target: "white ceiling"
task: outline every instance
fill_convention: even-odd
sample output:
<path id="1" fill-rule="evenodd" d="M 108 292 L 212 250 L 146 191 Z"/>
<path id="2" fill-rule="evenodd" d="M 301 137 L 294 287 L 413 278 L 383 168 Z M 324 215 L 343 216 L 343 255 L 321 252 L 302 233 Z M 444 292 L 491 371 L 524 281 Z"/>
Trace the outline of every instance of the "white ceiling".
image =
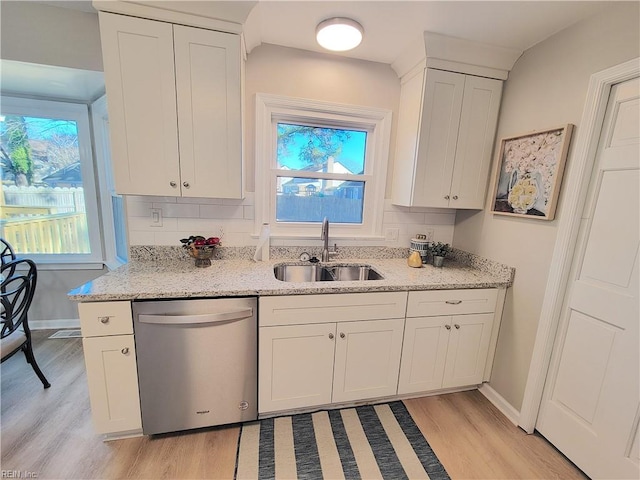
<path id="1" fill-rule="evenodd" d="M 365 33 L 362 45 L 351 51 L 336 55 L 391 64 L 408 48 L 422 40 L 423 32 L 427 31 L 474 41 L 523 51 L 565 28 L 595 13 L 611 2 L 575 1 L 347 1 L 267 1 L 259 2 L 249 15 L 246 24 L 246 42 L 249 50 L 260 42 L 315 51 L 323 51 L 315 42 L 315 27 L 321 20 L 336 16 L 345 16 L 356 20 L 364 27 Z"/>
<path id="2" fill-rule="evenodd" d="M 424 30 L 482 43 L 524 51 L 561 30 L 611 5 L 611 1 L 441 1 L 424 0 L 402 1 L 283 1 L 269 0 L 249 1 L 237 0 L 215 1 L 171 0 L 149 1 L 133 0 L 133 3 L 157 4 L 161 7 L 243 24 L 246 44 L 248 52 L 262 43 L 266 43 L 318 52 L 325 52 L 315 42 L 315 27 L 321 20 L 336 16 L 345 16 L 356 20 L 364 27 L 365 33 L 362 44 L 352 51 L 332 54 L 351 58 L 391 64 L 404 53 L 422 41 Z M 74 100 L 89 101 L 97 97 L 103 89 L 102 73 L 71 70 L 2 61 L 2 89 L 6 92 L 41 95 L 56 98 L 68 98 L 68 92 L 75 92 Z M 90 1 L 73 1 L 51 0 L 36 2 L 53 6 L 95 12 Z"/>
<path id="3" fill-rule="evenodd" d="M 567 1 L 498 1 L 412 0 L 408 1 L 388 0 L 317 1 L 303 0 L 261 0 L 255 1 L 233 0 L 150 0 L 127 0 L 128 3 L 146 4 L 244 24 L 247 47 L 249 51 L 261 43 L 266 43 L 312 51 L 324 52 L 315 42 L 315 28 L 320 21 L 335 16 L 345 16 L 356 20 L 364 27 L 365 35 L 362 44 L 354 50 L 336 55 L 391 64 L 408 48 L 421 41 L 424 30 L 474 41 L 523 51 L 565 28 L 599 11 L 607 5 L 611 6 L 612 1 L 571 0 Z M 94 11 L 90 1 L 75 1 L 54 0 L 38 2 L 51 5 L 88 11 Z"/>

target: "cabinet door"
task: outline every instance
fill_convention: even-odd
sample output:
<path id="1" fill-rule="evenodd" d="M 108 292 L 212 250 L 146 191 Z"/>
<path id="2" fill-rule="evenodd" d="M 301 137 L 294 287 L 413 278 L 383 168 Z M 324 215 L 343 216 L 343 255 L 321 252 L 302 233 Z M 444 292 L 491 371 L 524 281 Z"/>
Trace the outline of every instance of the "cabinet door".
<path id="1" fill-rule="evenodd" d="M 263 327 L 259 329 L 259 413 L 271 412 L 296 408 L 327 404 L 331 403 L 331 399 L 336 323 L 327 324 Z"/>
<path id="2" fill-rule="evenodd" d="M 387 396 L 396 394 L 404 325 L 404 318 L 395 319 L 351 322 L 338 323 L 337 331 L 332 402 L 340 402 Z"/>
<path id="3" fill-rule="evenodd" d="M 451 316 L 437 316 L 435 317 L 425 317 L 407 318 L 406 322 L 398 387 L 398 394 L 405 394 L 433 390 L 441 388 L 445 367 L 450 332 Z"/>
<path id="4" fill-rule="evenodd" d="M 471 76 L 466 76 L 465 81 L 464 92 L 451 189 L 449 206 L 455 208 L 465 208 L 482 209 L 484 205 L 500 102 L 502 86 L 502 81 L 493 79 Z"/>
<path id="5" fill-rule="evenodd" d="M 99 17 L 110 125 L 111 145 L 116 191 L 121 194 L 160 195 L 179 195 L 180 178 L 178 152 L 176 97 L 174 69 L 173 36 L 171 24 L 100 12 Z"/>
<path id="6" fill-rule="evenodd" d="M 396 147 L 394 164 L 392 194 L 394 205 L 412 206 L 413 202 L 414 188 L 415 190 L 416 159 L 418 143 L 418 137 L 420 129 L 421 109 L 423 101 L 424 84 L 426 68 L 421 68 L 402 78 L 397 131 L 396 138 Z"/>
<path id="7" fill-rule="evenodd" d="M 241 120 L 240 69 L 240 39 L 238 35 L 175 25 L 174 30 L 176 80 L 181 182 L 182 196 L 229 198 L 242 198 Z"/>
<path id="8" fill-rule="evenodd" d="M 477 314 L 454 316 L 452 322 L 442 387 L 446 388 L 478 384 L 482 383 L 489 346 L 493 319 L 493 314 Z"/>
<path id="9" fill-rule="evenodd" d="M 118 336 L 83 338 L 83 345 L 93 420 L 95 428 L 98 433 L 108 433 L 125 432 L 142 428 L 134 338 L 132 334 Z"/>
<path id="10" fill-rule="evenodd" d="M 413 188 L 413 206 L 449 207 L 450 190 L 456 151 L 465 80 L 465 75 L 456 73 L 427 69 L 423 108 L 421 121 L 419 146 L 417 158 L 416 173 Z"/>

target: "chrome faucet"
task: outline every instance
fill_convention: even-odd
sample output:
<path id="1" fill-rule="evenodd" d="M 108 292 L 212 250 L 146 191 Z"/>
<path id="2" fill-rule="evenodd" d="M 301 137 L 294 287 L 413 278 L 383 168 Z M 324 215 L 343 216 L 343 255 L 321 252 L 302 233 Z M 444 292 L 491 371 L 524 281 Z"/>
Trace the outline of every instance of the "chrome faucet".
<path id="1" fill-rule="evenodd" d="M 330 256 L 336 254 L 337 254 L 337 245 L 334 245 L 334 250 L 330 251 L 328 246 L 329 240 L 329 222 L 327 217 L 324 217 L 322 224 L 321 237 L 323 241 L 323 248 L 321 256 L 321 261 L 326 262 L 330 261 Z"/>

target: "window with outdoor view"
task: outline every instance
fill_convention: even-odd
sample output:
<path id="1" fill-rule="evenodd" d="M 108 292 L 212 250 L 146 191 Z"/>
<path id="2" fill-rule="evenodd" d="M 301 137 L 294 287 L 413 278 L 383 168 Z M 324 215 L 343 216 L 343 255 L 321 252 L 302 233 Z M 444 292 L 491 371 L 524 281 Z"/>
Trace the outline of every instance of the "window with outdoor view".
<path id="1" fill-rule="evenodd" d="M 257 94 L 256 196 L 261 199 L 262 208 L 257 210 L 256 227 L 266 222 L 271 223 L 271 233 L 276 235 L 295 236 L 319 235 L 318 227 L 325 217 L 332 223 L 332 235 L 378 236 L 381 230 L 390 124 L 390 112 L 386 110 L 261 94 Z"/>
<path id="2" fill-rule="evenodd" d="M 47 256 L 66 261 L 71 258 L 89 260 L 101 260 L 97 222 L 98 220 L 89 131 L 88 112 L 86 105 L 3 97 L 0 106 L 0 176 L 2 191 L 0 198 L 0 235 L 8 241 L 19 254 Z"/>
<path id="3" fill-rule="evenodd" d="M 321 222 L 325 216 L 335 223 L 346 223 L 361 224 L 363 220 L 363 208 L 365 181 L 361 178 L 364 173 L 367 132 L 362 131 L 293 124 L 277 123 L 277 155 L 276 166 L 278 170 L 276 182 L 276 221 L 281 222 Z"/>

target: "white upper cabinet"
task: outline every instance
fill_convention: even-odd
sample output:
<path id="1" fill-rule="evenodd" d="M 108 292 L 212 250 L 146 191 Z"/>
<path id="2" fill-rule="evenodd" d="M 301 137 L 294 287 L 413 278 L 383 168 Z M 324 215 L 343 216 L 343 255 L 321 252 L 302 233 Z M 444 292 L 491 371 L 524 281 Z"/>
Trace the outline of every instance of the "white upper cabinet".
<path id="1" fill-rule="evenodd" d="M 393 204 L 408 206 L 482 209 L 486 192 L 503 82 L 495 79 L 420 67 L 404 75 L 402 82 L 393 183 Z"/>
<path id="2" fill-rule="evenodd" d="M 226 198 L 242 198 L 241 107 L 241 60 L 239 35 L 219 32 L 115 14 L 100 12 L 99 16 L 106 82 L 116 189 L 121 194 Z"/>

